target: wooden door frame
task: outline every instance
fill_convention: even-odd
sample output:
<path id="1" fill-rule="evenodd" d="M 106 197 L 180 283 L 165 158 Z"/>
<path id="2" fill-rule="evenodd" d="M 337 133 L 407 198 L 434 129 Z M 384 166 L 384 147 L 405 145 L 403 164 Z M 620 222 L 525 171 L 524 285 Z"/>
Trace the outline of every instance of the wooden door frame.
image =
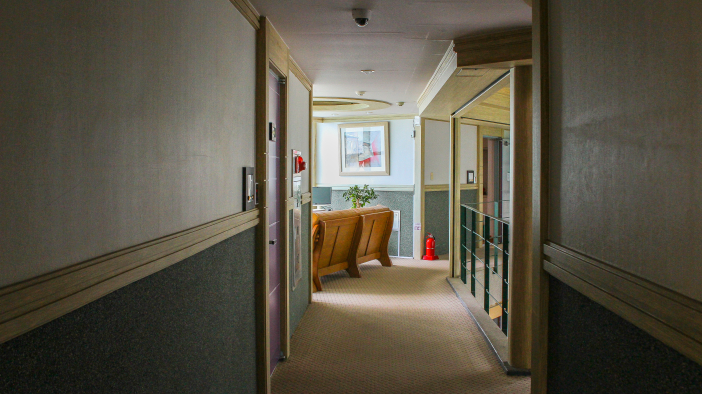
<path id="1" fill-rule="evenodd" d="M 271 389 L 270 370 L 270 342 L 269 267 L 270 257 L 268 252 L 269 228 L 268 186 L 270 181 L 268 173 L 268 131 L 269 69 L 277 74 L 282 80 L 287 81 L 288 71 L 288 51 L 287 47 L 266 17 L 260 17 L 260 27 L 257 32 L 256 55 L 256 171 L 257 193 L 260 221 L 256 229 L 255 303 L 256 313 L 256 361 L 257 393 L 269 394 Z M 280 106 L 281 118 L 277 136 L 281 141 L 281 160 L 279 170 L 279 208 L 282 215 L 281 221 L 283 229 L 281 244 L 288 245 L 287 216 L 287 100 L 287 82 L 281 85 L 281 101 Z M 281 269 L 281 348 L 288 346 L 289 330 L 288 308 L 289 296 L 287 277 L 289 276 L 287 260 L 284 255 Z"/>

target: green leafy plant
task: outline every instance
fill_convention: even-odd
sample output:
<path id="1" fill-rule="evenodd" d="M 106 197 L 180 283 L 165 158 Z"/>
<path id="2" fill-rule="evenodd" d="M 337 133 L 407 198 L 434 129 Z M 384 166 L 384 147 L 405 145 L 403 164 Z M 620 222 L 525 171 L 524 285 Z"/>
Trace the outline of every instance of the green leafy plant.
<path id="1" fill-rule="evenodd" d="M 362 188 L 355 184 L 342 194 L 346 201 L 352 201 L 353 207 L 351 208 L 362 208 L 372 200 L 379 198 L 372 187 L 371 189 L 368 185 L 364 185 Z"/>

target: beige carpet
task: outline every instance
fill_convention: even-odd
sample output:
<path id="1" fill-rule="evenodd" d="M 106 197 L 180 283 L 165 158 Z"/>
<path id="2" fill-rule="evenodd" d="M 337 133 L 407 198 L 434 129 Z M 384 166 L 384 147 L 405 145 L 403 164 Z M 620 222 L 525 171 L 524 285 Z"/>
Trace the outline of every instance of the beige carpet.
<path id="1" fill-rule="evenodd" d="M 394 267 L 387 268 L 374 261 L 361 265 L 362 279 L 350 278 L 345 271 L 321 278 L 325 291 L 314 293 L 314 303 L 309 307 L 292 339 L 291 357 L 278 365 L 272 377 L 272 390 L 274 394 L 295 393 L 325 394 L 360 393 L 529 393 L 531 378 L 506 376 L 472 320 L 446 281 L 448 262 L 441 260 L 432 262 L 402 259 L 393 259 Z"/>

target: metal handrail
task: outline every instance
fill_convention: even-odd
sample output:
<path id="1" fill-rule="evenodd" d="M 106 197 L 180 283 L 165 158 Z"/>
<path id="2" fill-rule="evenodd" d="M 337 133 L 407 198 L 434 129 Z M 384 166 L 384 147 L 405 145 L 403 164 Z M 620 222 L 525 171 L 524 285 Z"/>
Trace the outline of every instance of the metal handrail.
<path id="1" fill-rule="evenodd" d="M 503 218 L 498 218 L 494 216 L 485 213 L 481 211 L 474 208 L 468 206 L 468 204 L 462 204 L 460 205 L 464 207 L 479 214 L 507 225 L 510 225 L 510 223 L 506 221 L 503 220 Z"/>
<path id="2" fill-rule="evenodd" d="M 501 319 L 498 324 L 505 335 L 508 335 L 509 303 L 509 284 L 508 277 L 510 256 L 509 252 L 510 232 L 510 223 L 501 218 L 487 214 L 470 206 L 482 203 L 461 204 L 461 223 L 460 227 L 461 241 L 460 253 L 461 281 L 467 285 L 470 277 L 470 291 L 476 297 L 476 286 L 482 287 L 483 301 L 483 308 L 488 314 L 491 307 L 490 299 L 502 305 Z M 484 278 L 482 282 L 478 279 L 476 262 L 483 263 Z M 484 242 L 485 248 L 485 255 L 483 259 L 479 257 L 477 247 L 479 242 Z M 493 275 L 497 277 L 502 282 L 497 289 L 492 289 L 491 282 Z M 499 269 L 499 255 L 502 255 L 502 275 Z M 501 302 L 496 298 L 501 290 Z M 491 237 L 491 228 L 494 224 L 494 232 Z M 467 265 L 470 260 L 470 267 Z M 496 204 L 497 209 L 497 202 L 491 202 Z"/>

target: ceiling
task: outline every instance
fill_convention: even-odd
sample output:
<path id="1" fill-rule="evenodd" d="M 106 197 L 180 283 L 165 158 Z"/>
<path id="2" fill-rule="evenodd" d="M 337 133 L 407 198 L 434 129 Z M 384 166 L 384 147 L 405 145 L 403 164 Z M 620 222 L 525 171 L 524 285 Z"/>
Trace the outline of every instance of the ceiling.
<path id="1" fill-rule="evenodd" d="M 472 34 L 529 26 L 531 22 L 531 8 L 522 0 L 427 0 L 423 1 L 403 0 L 364 1 L 322 0 L 250 0 L 261 15 L 268 17 L 289 47 L 292 55 L 314 84 L 314 96 L 331 97 L 357 97 L 355 91 L 365 91 L 364 99 L 387 101 L 393 105 L 385 109 L 370 111 L 373 115 L 394 114 L 418 114 L 417 99 L 423 91 L 453 39 Z M 351 15 L 351 8 L 370 8 L 372 13 L 368 26 L 363 28 L 356 27 Z M 330 111 L 318 111 L 314 116 L 329 117 L 336 116 Z M 338 116 L 368 115 L 362 112 L 340 112 Z M 360 72 L 365 69 L 374 69 L 374 73 L 367 75 Z M 404 107 L 396 106 L 396 102 L 405 102 Z"/>

